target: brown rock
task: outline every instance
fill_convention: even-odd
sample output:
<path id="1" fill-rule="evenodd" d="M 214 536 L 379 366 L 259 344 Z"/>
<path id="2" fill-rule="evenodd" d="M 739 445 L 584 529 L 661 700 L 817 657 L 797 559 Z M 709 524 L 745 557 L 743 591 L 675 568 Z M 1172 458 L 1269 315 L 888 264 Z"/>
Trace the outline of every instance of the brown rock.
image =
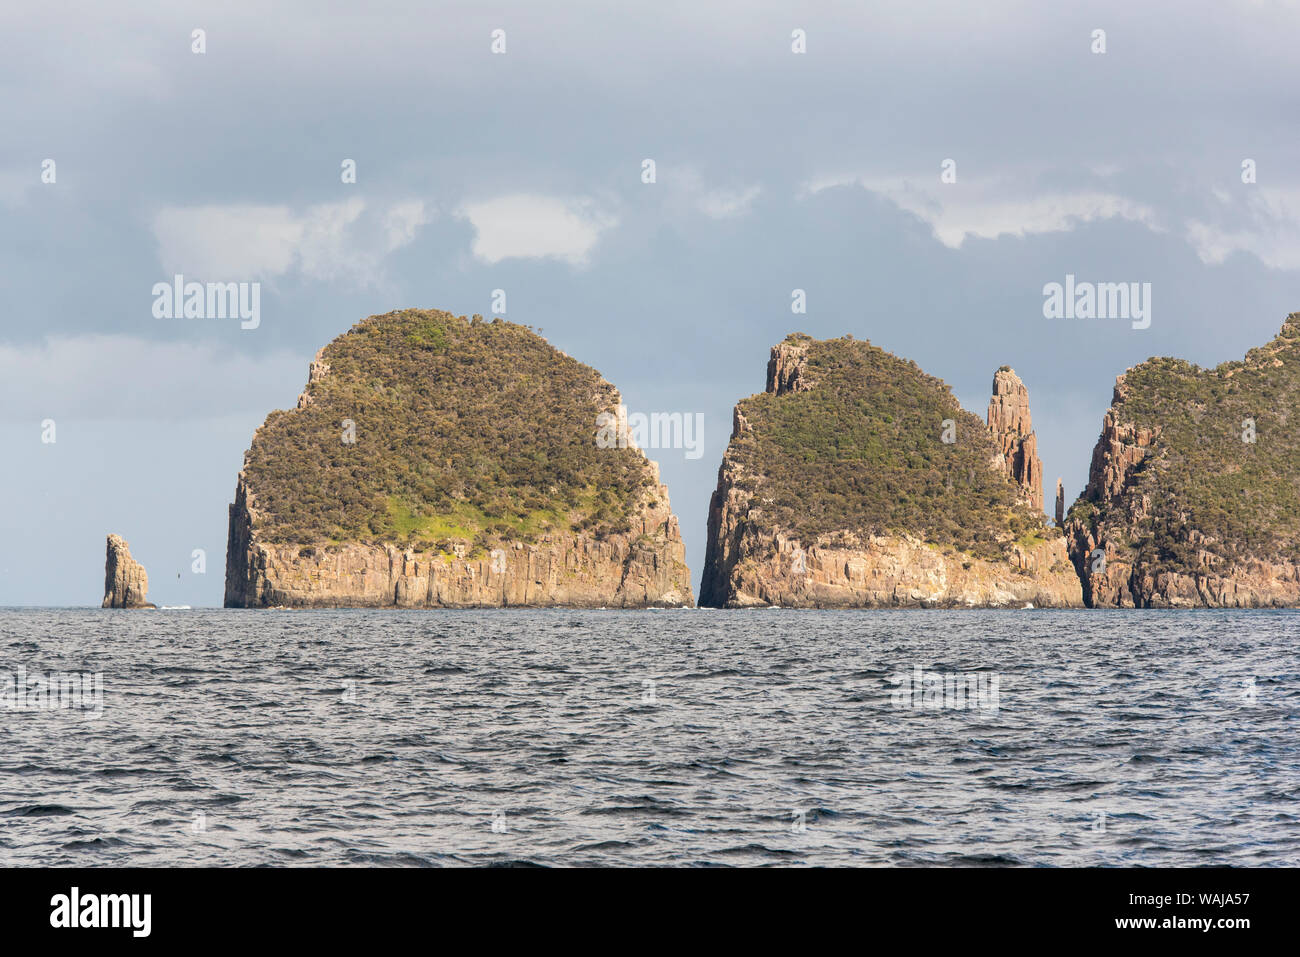
<path id="1" fill-rule="evenodd" d="M 348 607 L 467 608 L 521 606 L 534 607 L 676 607 L 694 603 L 678 523 L 669 506 L 666 486 L 656 482 L 646 490 L 631 531 L 602 538 L 576 532 L 548 534 L 535 543 L 514 542 L 480 558 L 466 557 L 464 547 L 449 555 L 374 544 L 280 545 L 257 540 L 255 503 L 242 473 L 230 512 L 225 607 Z"/>
<path id="2" fill-rule="evenodd" d="M 806 367 L 808 347 L 805 341 L 793 342 L 785 341 L 772 348 L 767 370 L 766 392 L 781 395 L 795 391 L 807 391 L 816 384 L 808 378 Z"/>
<path id="3" fill-rule="evenodd" d="M 1042 464 L 1036 452 L 1036 436 L 1032 428 L 1027 389 L 1013 370 L 1005 366 L 995 372 L 990 402 L 987 415 L 987 426 L 999 445 L 1007 475 L 1025 490 L 1026 498 L 1038 512 L 1043 509 Z"/>
<path id="4" fill-rule="evenodd" d="M 107 538 L 107 546 L 105 580 L 105 595 L 100 607 L 135 609 L 157 607 L 147 601 L 148 580 L 145 568 L 131 557 L 128 544 L 123 538 L 111 533 Z"/>
<path id="5" fill-rule="evenodd" d="M 1019 607 L 1080 607 L 1079 581 L 1068 561 L 1063 540 L 1059 537 L 1028 548 L 1014 545 L 1009 561 L 983 561 L 951 548 L 945 550 L 911 536 L 876 536 L 865 538 L 849 535 L 821 538 L 807 546 L 778 532 L 765 532 L 750 521 L 736 526 L 729 519 L 737 503 L 710 514 L 711 543 L 717 527 L 720 546 L 716 558 L 723 568 L 727 584 L 725 607 L 772 606 L 810 608 L 903 607 L 932 608 Z M 702 588 L 701 604 L 709 603 Z"/>

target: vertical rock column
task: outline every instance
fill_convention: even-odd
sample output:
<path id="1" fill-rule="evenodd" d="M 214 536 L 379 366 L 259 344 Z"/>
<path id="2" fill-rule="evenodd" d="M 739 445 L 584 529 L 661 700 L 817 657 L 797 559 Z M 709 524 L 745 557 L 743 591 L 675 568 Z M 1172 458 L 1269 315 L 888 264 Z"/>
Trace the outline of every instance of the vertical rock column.
<path id="1" fill-rule="evenodd" d="M 145 568 L 131 557 L 128 544 L 121 536 L 110 534 L 107 539 L 105 582 L 105 594 L 101 607 L 108 608 L 152 608 L 156 607 L 147 601 L 148 580 Z"/>
<path id="2" fill-rule="evenodd" d="M 1022 487 L 1027 500 L 1039 511 L 1043 509 L 1042 464 L 1036 452 L 1036 436 L 1032 428 L 1027 389 L 1011 367 L 1004 366 L 995 372 L 991 397 L 987 417 L 987 426 L 998 445 L 1003 458 L 1005 471 L 1010 478 Z"/>

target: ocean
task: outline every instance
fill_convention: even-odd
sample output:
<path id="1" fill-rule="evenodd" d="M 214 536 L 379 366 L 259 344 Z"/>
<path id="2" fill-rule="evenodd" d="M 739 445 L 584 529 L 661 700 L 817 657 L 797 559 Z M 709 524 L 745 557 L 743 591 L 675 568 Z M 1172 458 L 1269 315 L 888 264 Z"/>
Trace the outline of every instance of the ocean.
<path id="1" fill-rule="evenodd" d="M 0 866 L 203 865 L 374 866 L 1299 865 L 1300 861 L 1300 611 L 566 611 L 316 611 L 0 609 L 0 722 Z"/>

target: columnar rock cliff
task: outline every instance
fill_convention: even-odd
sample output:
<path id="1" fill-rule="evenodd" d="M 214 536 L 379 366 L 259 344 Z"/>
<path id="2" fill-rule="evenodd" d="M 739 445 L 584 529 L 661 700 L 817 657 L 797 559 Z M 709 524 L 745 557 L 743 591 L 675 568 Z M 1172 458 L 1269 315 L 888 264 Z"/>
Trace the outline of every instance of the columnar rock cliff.
<path id="1" fill-rule="evenodd" d="M 230 511 L 225 604 L 236 607 L 296 607 L 677 606 L 693 602 L 679 529 L 656 466 L 622 433 L 613 445 L 598 442 L 603 413 L 615 411 L 622 399 L 595 371 L 562 354 L 521 325 L 408 309 L 364 320 L 318 353 L 296 410 L 273 412 L 253 437 Z"/>
<path id="2" fill-rule="evenodd" d="M 1027 389 L 1013 370 L 1005 366 L 995 372 L 987 417 L 987 426 L 999 448 L 1007 475 L 1022 488 L 1030 505 L 1040 512 L 1043 508 L 1042 465 L 1036 450 L 1036 436 L 1032 428 Z"/>
<path id="3" fill-rule="evenodd" d="M 107 539 L 105 578 L 105 593 L 101 607 L 136 609 L 157 607 L 147 601 L 148 579 L 145 568 L 131 557 L 128 544 L 121 536 L 110 534 Z"/>
<path id="4" fill-rule="evenodd" d="M 1300 408 L 1300 314 L 1291 314 L 1273 341 L 1248 353 L 1244 360 L 1204 369 L 1181 360 L 1154 357 L 1118 377 L 1093 455 L 1088 485 L 1071 508 L 1065 524 L 1072 559 L 1079 572 L 1088 604 L 1099 607 L 1259 607 L 1300 605 L 1300 439 L 1294 412 Z"/>
<path id="5" fill-rule="evenodd" d="M 820 342 L 796 333 L 772 349 L 765 391 L 736 405 L 731 439 L 710 506 L 707 551 L 699 603 L 719 607 L 769 606 L 822 607 L 914 606 L 919 607 L 1078 606 L 1081 592 L 1059 531 L 1047 528 L 1041 510 L 1041 464 L 1008 466 L 1007 454 L 1025 464 L 1025 441 L 1032 438 L 1027 406 L 1012 388 L 994 395 L 988 424 L 960 408 L 947 385 L 908 362 L 851 337 Z M 1039 481 L 1038 510 L 1032 506 L 1023 483 Z M 1004 436 L 1015 436 L 1004 451 Z"/>

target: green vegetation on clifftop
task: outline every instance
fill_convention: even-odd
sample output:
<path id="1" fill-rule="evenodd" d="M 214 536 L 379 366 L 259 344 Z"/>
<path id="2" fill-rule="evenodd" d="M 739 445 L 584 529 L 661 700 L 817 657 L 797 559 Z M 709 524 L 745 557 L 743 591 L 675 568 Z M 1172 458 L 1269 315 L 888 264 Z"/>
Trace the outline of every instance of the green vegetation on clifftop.
<path id="1" fill-rule="evenodd" d="M 799 377 L 816 383 L 812 390 L 760 394 L 742 401 L 737 408 L 752 428 L 731 441 L 730 456 L 741 468 L 739 486 L 754 493 L 754 506 L 764 510 L 766 524 L 785 529 L 805 541 L 840 530 L 870 535 L 908 533 L 940 546 L 950 546 L 983 557 L 999 557 L 1014 540 L 1029 544 L 1059 533 L 1019 497 L 1016 487 L 992 464 L 999 453 L 982 420 L 961 408 L 946 383 L 922 372 L 917 365 L 852 337 L 817 342 L 803 335 L 791 335 L 786 342 L 808 347 L 806 368 Z M 956 422 L 956 442 L 942 442 L 944 419 Z"/>
<path id="2" fill-rule="evenodd" d="M 460 540 L 482 547 L 501 539 L 534 540 L 549 529 L 577 529 L 602 534 L 628 530 L 631 511 L 649 477 L 645 458 L 634 449 L 602 449 L 595 446 L 596 416 L 617 404 L 616 391 L 592 369 L 560 353 L 528 328 L 498 320 L 487 322 L 436 311 L 406 310 L 366 319 L 328 345 L 321 356 L 329 371 L 308 385 L 306 408 L 272 412 L 255 436 L 246 461 L 246 479 L 255 498 L 260 538 L 278 543 L 377 542 L 443 547 Z M 344 442 L 345 419 L 354 422 L 356 443 Z"/>
<path id="3" fill-rule="evenodd" d="M 1249 352 L 1245 359 L 1206 369 L 1176 358 L 1152 358 L 1125 373 L 1122 400 L 1113 408 L 1119 422 L 1158 431 L 1152 449 L 1131 473 L 1125 501 L 1145 497 L 1151 506 L 1140 522 L 1130 523 L 1126 506 L 1113 507 L 1091 490 L 1071 510 L 1071 517 L 1094 529 L 1099 522 L 1125 529 L 1141 563 L 1153 569 L 1197 570 L 1201 549 L 1231 562 L 1251 557 L 1284 557 L 1300 562 L 1300 314 L 1292 314 L 1274 341 Z M 1249 420 L 1254 422 L 1254 442 L 1242 440 L 1249 434 Z"/>

